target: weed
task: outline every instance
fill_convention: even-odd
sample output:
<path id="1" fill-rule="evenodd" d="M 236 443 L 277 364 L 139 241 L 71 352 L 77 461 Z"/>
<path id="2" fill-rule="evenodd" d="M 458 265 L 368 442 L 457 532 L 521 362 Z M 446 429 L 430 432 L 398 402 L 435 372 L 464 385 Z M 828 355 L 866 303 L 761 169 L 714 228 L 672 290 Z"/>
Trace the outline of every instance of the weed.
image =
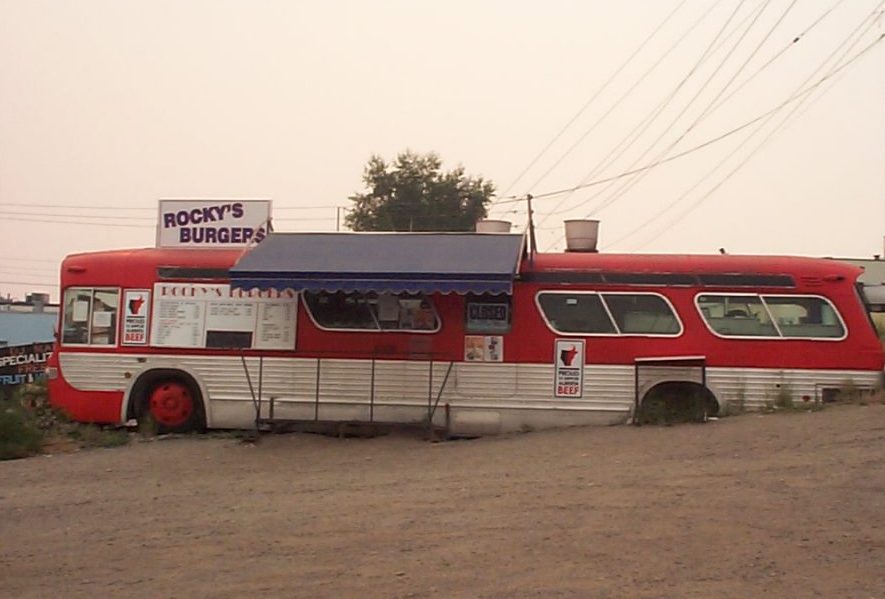
<path id="1" fill-rule="evenodd" d="M 838 396 L 837 394 L 838 401 L 845 402 L 858 402 L 862 400 L 864 394 L 851 379 L 846 379 L 840 386 L 838 390 Z"/>
<path id="2" fill-rule="evenodd" d="M 83 448 L 104 447 L 114 447 L 128 443 L 129 437 L 125 431 L 93 425 L 75 423 L 62 413 L 50 405 L 45 384 L 37 383 L 18 387 L 12 394 L 12 398 L 0 404 L 0 459 L 24 457 L 38 453 L 46 446 L 71 446 Z"/>
<path id="3" fill-rule="evenodd" d="M 142 437 L 156 437 L 160 431 L 156 420 L 148 413 L 139 416 L 137 430 Z"/>
<path id="4" fill-rule="evenodd" d="M 43 435 L 30 414 L 16 402 L 5 399 L 0 405 L 0 460 L 23 458 L 38 453 L 42 447 Z"/>
<path id="5" fill-rule="evenodd" d="M 795 407 L 792 390 L 788 384 L 783 383 L 778 385 L 773 402 L 773 407 L 777 409 L 792 409 Z"/>
<path id="6" fill-rule="evenodd" d="M 80 447 L 87 448 L 97 447 L 102 448 L 115 447 L 127 444 L 129 441 L 129 436 L 124 430 L 110 429 L 106 429 L 96 425 L 83 424 L 78 426 L 69 433 L 70 438 L 76 441 Z"/>

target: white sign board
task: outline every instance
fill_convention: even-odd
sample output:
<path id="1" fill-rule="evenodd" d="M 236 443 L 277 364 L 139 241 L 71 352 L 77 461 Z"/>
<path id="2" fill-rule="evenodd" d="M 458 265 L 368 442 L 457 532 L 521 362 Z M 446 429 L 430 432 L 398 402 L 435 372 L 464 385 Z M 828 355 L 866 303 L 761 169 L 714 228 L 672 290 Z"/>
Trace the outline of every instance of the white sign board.
<path id="1" fill-rule="evenodd" d="M 161 199 L 159 203 L 159 212 L 157 230 L 157 247 L 172 248 L 188 247 L 199 248 L 227 248 L 244 246 L 254 241 L 259 241 L 267 235 L 267 224 L 271 214 L 271 200 L 203 199 Z"/>
<path id="2" fill-rule="evenodd" d="M 583 394 L 584 348 L 584 340 L 576 339 L 556 339 L 555 344 L 555 370 L 554 393 L 555 397 L 572 398 L 581 398 Z"/>
<path id="3" fill-rule="evenodd" d="M 293 292 L 233 290 L 225 284 L 172 283 L 155 283 L 151 335 L 151 346 L 189 348 L 229 348 L 294 350 L 297 310 L 297 295 Z"/>

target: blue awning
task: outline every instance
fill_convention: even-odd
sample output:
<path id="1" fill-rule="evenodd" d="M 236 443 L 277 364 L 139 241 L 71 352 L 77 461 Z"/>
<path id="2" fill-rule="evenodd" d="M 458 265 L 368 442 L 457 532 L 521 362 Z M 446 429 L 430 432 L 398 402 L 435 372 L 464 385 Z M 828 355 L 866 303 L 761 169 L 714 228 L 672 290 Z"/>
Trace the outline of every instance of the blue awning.
<path id="1" fill-rule="evenodd" d="M 232 287 L 236 289 L 259 289 L 396 293 L 510 293 L 524 250 L 524 236 L 520 234 L 478 233 L 272 233 L 238 260 L 230 271 Z"/>

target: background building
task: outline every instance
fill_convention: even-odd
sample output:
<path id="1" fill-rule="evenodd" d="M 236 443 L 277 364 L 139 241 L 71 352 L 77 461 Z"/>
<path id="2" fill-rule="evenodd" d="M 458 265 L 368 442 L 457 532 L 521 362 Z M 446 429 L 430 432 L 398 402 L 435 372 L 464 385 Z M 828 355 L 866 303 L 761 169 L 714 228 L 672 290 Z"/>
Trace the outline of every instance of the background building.
<path id="1" fill-rule="evenodd" d="M 52 342 L 54 338 L 54 332 L 59 306 L 49 303 L 49 295 L 42 293 L 32 293 L 27 295 L 25 301 L 20 301 L 0 298 L 0 347 L 21 345 L 39 342 Z"/>

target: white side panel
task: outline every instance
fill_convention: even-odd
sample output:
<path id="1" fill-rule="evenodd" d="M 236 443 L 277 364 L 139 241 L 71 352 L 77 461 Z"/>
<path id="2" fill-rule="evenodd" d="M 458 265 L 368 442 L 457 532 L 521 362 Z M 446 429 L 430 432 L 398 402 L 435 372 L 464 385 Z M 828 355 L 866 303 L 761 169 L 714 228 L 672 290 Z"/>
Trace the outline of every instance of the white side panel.
<path id="1" fill-rule="evenodd" d="M 255 417 L 252 391 L 258 394 L 260 380 L 263 415 L 268 417 L 269 399 L 274 398 L 274 416 L 282 418 L 337 420 L 370 420 L 396 422 L 417 422 L 426 418 L 429 406 L 438 402 L 433 421 L 442 425 L 448 403 L 452 424 L 498 431 L 592 423 L 612 423 L 626 420 L 634 404 L 634 366 L 585 366 L 584 397 L 572 399 L 555 398 L 553 392 L 554 365 L 546 364 L 454 363 L 446 380 L 449 362 L 434 362 L 431 369 L 429 362 L 375 361 L 374 376 L 371 361 L 265 358 L 261 368 L 259 358 L 246 358 L 252 389 L 239 357 L 172 355 L 168 356 L 61 353 L 60 372 L 74 388 L 85 390 L 126 392 L 142 372 L 158 368 L 182 369 L 192 374 L 210 401 L 207 412 L 210 427 L 251 427 Z M 872 388 L 878 384 L 880 373 L 865 371 L 837 371 L 707 368 L 707 383 L 721 404 L 728 402 L 742 403 L 746 408 L 758 408 L 788 392 L 797 405 L 806 396 L 811 400 L 821 400 L 823 388 L 838 388 L 850 380 L 858 387 Z M 663 380 L 687 380 L 683 368 L 660 368 L 644 387 Z"/>
<path id="2" fill-rule="evenodd" d="M 880 373 L 867 371 L 747 369 L 711 368 L 707 370 L 708 385 L 720 401 L 739 404 L 751 409 L 760 408 L 777 400 L 779 396 L 789 396 L 795 405 L 806 401 L 821 401 L 823 389 L 838 389 L 850 382 L 857 387 L 871 389 L 877 387 L 881 377 Z"/>

